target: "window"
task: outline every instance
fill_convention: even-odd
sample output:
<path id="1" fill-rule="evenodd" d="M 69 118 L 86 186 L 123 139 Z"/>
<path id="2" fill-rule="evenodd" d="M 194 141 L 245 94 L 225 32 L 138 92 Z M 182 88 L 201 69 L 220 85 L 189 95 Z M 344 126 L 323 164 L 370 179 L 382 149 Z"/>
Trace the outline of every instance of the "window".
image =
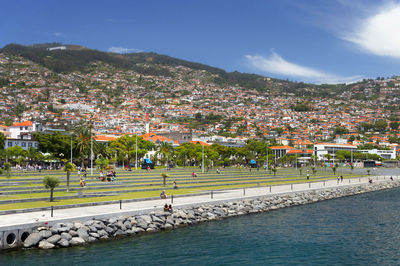
<path id="1" fill-rule="evenodd" d="M 23 127 L 20 127 L 21 132 L 23 129 Z"/>
<path id="2" fill-rule="evenodd" d="M 21 145 L 22 147 L 26 147 L 26 142 L 22 142 Z"/>
<path id="3" fill-rule="evenodd" d="M 38 147 L 38 143 L 36 143 L 33 145 L 37 148 Z"/>
<path id="4" fill-rule="evenodd" d="M 28 144 L 28 147 L 32 147 L 32 143 L 30 141 Z"/>
<path id="5" fill-rule="evenodd" d="M 13 146 L 11 141 L 9 142 L 8 143 L 8 147 L 12 147 Z"/>

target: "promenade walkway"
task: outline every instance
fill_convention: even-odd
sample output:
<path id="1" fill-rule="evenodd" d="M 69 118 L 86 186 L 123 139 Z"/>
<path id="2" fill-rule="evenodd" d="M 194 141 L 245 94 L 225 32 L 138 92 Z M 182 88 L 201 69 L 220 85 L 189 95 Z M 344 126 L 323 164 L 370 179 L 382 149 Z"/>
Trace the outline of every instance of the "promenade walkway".
<path id="1" fill-rule="evenodd" d="M 162 209 L 165 203 L 172 204 L 174 208 L 186 206 L 220 202 L 270 195 L 275 195 L 293 192 L 307 191 L 316 189 L 340 187 L 359 184 L 367 184 L 370 177 L 376 182 L 383 182 L 389 180 L 389 176 L 373 176 L 350 179 L 345 179 L 339 183 L 335 180 L 280 185 L 226 190 L 220 191 L 211 191 L 205 195 L 196 195 L 172 198 L 170 194 L 166 199 L 147 200 L 131 202 L 123 202 L 122 205 L 118 204 L 110 204 L 97 206 L 81 207 L 54 210 L 52 218 L 50 210 L 33 212 L 0 215 L 0 231 L 18 229 L 60 222 L 87 220 L 94 218 L 100 218 L 115 217 L 123 215 L 130 215 L 147 213 L 153 210 L 157 211 Z M 398 179 L 398 176 L 393 176 L 394 179 Z"/>

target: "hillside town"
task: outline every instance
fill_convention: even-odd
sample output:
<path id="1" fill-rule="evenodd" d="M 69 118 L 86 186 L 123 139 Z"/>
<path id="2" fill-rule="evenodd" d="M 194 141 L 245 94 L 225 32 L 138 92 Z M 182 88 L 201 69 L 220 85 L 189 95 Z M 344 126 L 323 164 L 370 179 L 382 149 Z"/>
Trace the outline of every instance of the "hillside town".
<path id="1" fill-rule="evenodd" d="M 155 142 L 166 141 L 176 146 L 182 143 L 192 141 L 201 141 L 208 144 L 216 143 L 232 147 L 242 147 L 250 140 L 267 140 L 272 145 L 285 145 L 304 152 L 319 143 L 330 143 L 340 145 L 352 145 L 356 148 L 367 145 L 378 150 L 395 150 L 394 155 L 390 155 L 388 159 L 395 159 L 398 154 L 399 126 L 400 77 L 370 79 L 350 85 L 349 89 L 334 91 L 324 97 L 314 95 L 318 89 L 308 84 L 301 88 L 302 95 L 269 89 L 262 91 L 235 86 L 223 86 L 210 81 L 213 75 L 204 70 L 195 70 L 182 66 L 157 65 L 168 70 L 171 76 L 143 75 L 131 70 L 119 69 L 99 61 L 88 65 L 85 71 L 76 71 L 68 73 L 57 73 L 19 56 L 0 53 L 0 118 L 2 122 L 0 130 L 9 139 L 32 139 L 28 132 L 15 135 L 15 128 L 32 127 L 31 131 L 55 130 L 68 131 L 81 124 L 89 125 L 99 141 L 111 140 L 127 134 L 139 134 Z M 265 82 L 274 82 L 274 87 L 279 86 L 279 82 L 265 78 Z M 36 146 L 34 142 L 22 147 Z"/>

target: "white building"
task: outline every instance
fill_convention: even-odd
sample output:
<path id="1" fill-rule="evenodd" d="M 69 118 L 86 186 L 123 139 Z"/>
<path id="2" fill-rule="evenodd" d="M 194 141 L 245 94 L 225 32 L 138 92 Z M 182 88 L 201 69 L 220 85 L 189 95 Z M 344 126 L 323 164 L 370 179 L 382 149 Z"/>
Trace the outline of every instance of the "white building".
<path id="1" fill-rule="evenodd" d="M 347 151 L 351 151 L 356 152 L 357 150 L 357 146 L 349 144 L 326 143 L 325 143 L 318 143 L 314 145 L 314 156 L 318 156 L 318 160 L 326 159 L 325 155 L 329 154 L 333 156 L 338 151 L 342 150 Z"/>
<path id="2" fill-rule="evenodd" d="M 393 150 L 380 150 L 376 149 L 366 150 L 358 150 L 357 152 L 363 153 L 374 154 L 378 155 L 385 159 L 396 159 L 396 148 L 391 149 Z"/>
<path id="3" fill-rule="evenodd" d="M 32 133 L 38 132 L 42 132 L 43 131 L 43 127 L 38 123 L 34 123 L 31 121 L 25 121 L 20 123 L 16 123 L 9 127 L 10 134 L 10 138 L 15 139 L 32 139 Z"/>

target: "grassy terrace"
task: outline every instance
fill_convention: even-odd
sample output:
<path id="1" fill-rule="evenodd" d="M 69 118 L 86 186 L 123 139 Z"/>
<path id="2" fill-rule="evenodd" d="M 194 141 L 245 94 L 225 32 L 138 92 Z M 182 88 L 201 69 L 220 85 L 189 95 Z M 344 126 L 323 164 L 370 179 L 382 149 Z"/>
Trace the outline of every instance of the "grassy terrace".
<path id="1" fill-rule="evenodd" d="M 179 195 L 196 193 L 214 190 L 261 186 L 275 185 L 307 182 L 305 169 L 300 176 L 299 171 L 294 169 L 278 169 L 276 176 L 264 170 L 241 170 L 234 168 L 223 169 L 220 175 L 213 171 L 201 173 L 198 168 L 177 168 L 170 171 L 159 169 L 148 172 L 141 170 L 129 172 L 125 171 L 117 171 L 117 182 L 102 182 L 90 177 L 90 172 L 86 180 L 88 186 L 82 190 L 83 194 L 89 195 L 97 193 L 105 193 L 106 195 L 93 195 L 93 197 L 78 198 L 77 193 L 79 189 L 79 178 L 76 173 L 72 173 L 70 187 L 76 191 L 66 192 L 66 173 L 59 171 L 45 171 L 41 173 L 34 172 L 26 173 L 13 173 L 10 179 L 0 177 L 0 211 L 5 210 L 29 208 L 54 206 L 83 203 L 154 197 L 158 197 L 161 190 L 165 189 L 167 194 Z M 315 175 L 310 172 L 310 182 L 334 179 L 340 174 L 347 178 L 356 178 L 363 175 L 353 174 L 349 171 L 333 174 L 332 170 L 319 169 Z M 42 185 L 43 176 L 51 175 L 59 177 L 61 181 L 54 194 L 56 200 L 52 203 L 48 202 L 49 192 Z M 162 172 L 169 174 L 165 188 L 161 176 Z M 25 200 L 29 202 L 7 204 L 6 200 Z M 172 181 L 177 181 L 179 189 L 172 189 Z M 192 178 L 191 172 L 196 171 L 198 178 Z M 56 199 L 65 196 L 69 199 Z"/>

